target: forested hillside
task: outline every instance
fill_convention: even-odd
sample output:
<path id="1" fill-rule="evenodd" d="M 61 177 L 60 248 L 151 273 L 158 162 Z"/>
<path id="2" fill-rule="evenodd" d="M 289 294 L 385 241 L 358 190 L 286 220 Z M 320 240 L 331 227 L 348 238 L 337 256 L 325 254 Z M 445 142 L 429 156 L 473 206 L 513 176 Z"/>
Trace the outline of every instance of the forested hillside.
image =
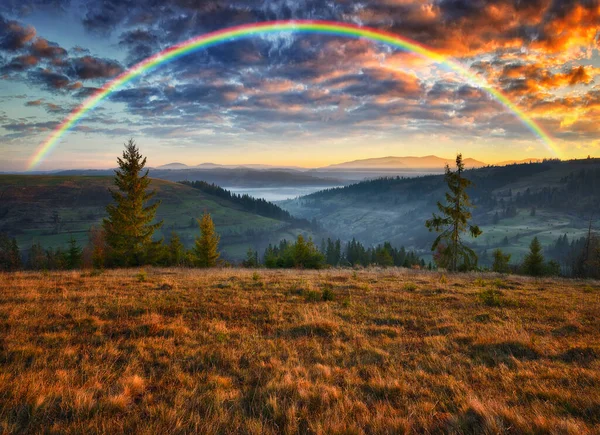
<path id="1" fill-rule="evenodd" d="M 474 204 L 473 221 L 483 229 L 483 235 L 471 244 L 479 253 L 484 264 L 489 261 L 492 248 L 500 247 L 517 259 L 522 257 L 533 237 L 537 236 L 545 248 L 553 247 L 559 238 L 566 235 L 570 243 L 586 234 L 592 217 L 593 228 L 599 226 L 600 213 L 592 214 L 600 209 L 600 158 L 560 162 L 552 160 L 544 162 L 467 170 L 465 174 L 475 185 L 468 190 Z M 294 200 L 282 201 L 280 205 L 297 217 L 316 218 L 325 229 L 344 239 L 355 237 L 373 245 L 385 241 L 426 252 L 434 237 L 424 226 L 424 222 L 436 209 L 436 202 L 444 198 L 445 185 L 442 174 L 414 178 L 390 177 L 361 182 L 345 187 L 326 190 Z"/>
<path id="2" fill-rule="evenodd" d="M 87 243 L 90 227 L 99 225 L 106 215 L 105 208 L 112 199 L 108 189 L 113 187 L 113 177 L 0 175 L 0 232 L 16 238 L 22 251 L 26 252 L 35 241 L 46 247 L 63 248 L 72 235 L 82 247 Z M 199 231 L 197 220 L 206 210 L 211 214 L 221 238 L 221 246 L 225 258 L 236 260 L 243 259 L 249 246 L 262 250 L 270 243 L 277 243 L 284 238 L 292 241 L 300 233 L 314 236 L 306 224 L 298 226 L 293 220 L 286 220 L 276 217 L 266 217 L 250 211 L 235 201 L 177 183 L 154 179 L 150 187 L 157 190 L 156 200 L 161 201 L 156 218 L 165 222 L 156 236 L 169 240 L 172 231 L 177 232 L 185 246 L 191 246 Z"/>

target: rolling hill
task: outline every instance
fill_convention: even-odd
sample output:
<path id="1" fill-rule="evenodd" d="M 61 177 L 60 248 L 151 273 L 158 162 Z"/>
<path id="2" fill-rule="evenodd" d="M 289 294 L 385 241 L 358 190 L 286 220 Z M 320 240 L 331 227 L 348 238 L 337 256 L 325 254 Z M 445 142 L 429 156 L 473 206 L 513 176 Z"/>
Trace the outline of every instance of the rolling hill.
<path id="1" fill-rule="evenodd" d="M 567 234 L 569 241 L 586 235 L 591 211 L 595 211 L 595 228 L 600 224 L 600 158 L 562 162 L 557 161 L 496 167 L 488 167 L 466 171 L 466 177 L 472 180 L 475 186 L 469 191 L 475 206 L 472 221 L 482 227 L 484 234 L 471 244 L 481 253 L 500 247 L 513 255 L 513 260 L 519 260 L 527 251 L 527 247 L 533 237 L 537 235 L 544 246 L 552 245 L 560 235 Z M 446 189 L 442 174 L 413 178 L 390 177 L 361 182 L 348 186 L 319 192 L 293 200 L 278 202 L 281 206 L 297 217 L 316 218 L 324 229 L 345 240 L 355 237 L 367 243 L 376 244 L 388 240 L 396 245 L 427 252 L 435 236 L 426 230 L 424 223 L 437 208 L 436 202 L 442 200 Z"/>
<path id="2" fill-rule="evenodd" d="M 254 169 L 242 167 L 234 168 L 213 167 L 201 168 L 190 168 L 184 169 L 165 169 L 155 168 L 151 170 L 152 177 L 170 181 L 203 181 L 225 187 L 284 187 L 307 186 L 318 186 L 323 188 L 345 184 L 336 174 L 314 174 L 288 169 Z M 87 170 L 69 170 L 57 172 L 51 175 L 66 176 L 111 176 L 115 173 L 113 169 L 99 170 Z"/>
<path id="3" fill-rule="evenodd" d="M 99 225 L 105 216 L 105 206 L 112 201 L 108 188 L 112 186 L 112 176 L 50 176 L 0 175 L 0 231 L 16 237 L 21 248 L 27 250 L 33 242 L 39 242 L 45 247 L 63 247 L 72 234 L 83 246 L 87 241 L 89 228 L 93 225 Z M 156 217 L 165 221 L 159 235 L 167 239 L 172 231 L 176 231 L 188 247 L 192 245 L 194 238 L 199 232 L 195 219 L 201 216 L 204 211 L 210 212 L 220 235 L 223 255 L 232 260 L 243 258 L 249 246 L 261 249 L 269 243 L 274 243 L 283 238 L 291 239 L 307 231 L 291 222 L 265 217 L 245 211 L 242 205 L 181 184 L 153 178 L 151 187 L 157 190 L 156 200 L 162 201 Z"/>

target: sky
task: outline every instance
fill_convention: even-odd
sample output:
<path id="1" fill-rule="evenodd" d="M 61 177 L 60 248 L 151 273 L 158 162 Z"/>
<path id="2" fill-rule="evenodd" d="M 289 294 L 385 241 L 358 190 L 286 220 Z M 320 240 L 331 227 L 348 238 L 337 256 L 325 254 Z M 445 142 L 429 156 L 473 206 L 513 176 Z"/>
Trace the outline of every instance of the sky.
<path id="1" fill-rule="evenodd" d="M 510 111 L 476 84 L 444 66 L 406 52 L 366 40 L 323 35 L 284 33 L 222 44 L 167 63 L 115 91 L 65 135 L 36 169 L 113 168 L 125 141 L 134 138 L 151 166 L 169 163 L 269 164 L 314 167 L 364 158 L 433 154 L 448 158 L 458 152 L 486 163 L 544 157 L 578 158 L 600 155 L 600 62 L 599 53 L 600 3 L 596 0 L 326 0 L 0 0 L 0 171 L 25 171 L 33 154 L 65 117 L 104 84 L 151 55 L 190 38 L 227 27 L 270 20 L 309 19 L 332 20 L 384 30 L 411 39 L 455 61 L 506 96 L 550 135 L 558 152 L 552 151 Z"/>

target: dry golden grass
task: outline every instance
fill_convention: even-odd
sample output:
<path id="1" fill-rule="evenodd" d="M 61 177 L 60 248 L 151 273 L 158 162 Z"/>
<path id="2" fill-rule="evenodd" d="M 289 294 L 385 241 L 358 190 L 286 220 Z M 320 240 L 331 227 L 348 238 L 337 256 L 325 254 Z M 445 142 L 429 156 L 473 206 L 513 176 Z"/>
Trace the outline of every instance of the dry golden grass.
<path id="1" fill-rule="evenodd" d="M 405 270 L 276 271 L 148 269 L 145 280 L 138 279 L 139 270 L 108 271 L 100 275 L 78 272 L 0 274 L 0 433 L 193 433 L 548 433 L 575 434 L 600 433 L 600 283 L 475 275 L 451 275 Z"/>

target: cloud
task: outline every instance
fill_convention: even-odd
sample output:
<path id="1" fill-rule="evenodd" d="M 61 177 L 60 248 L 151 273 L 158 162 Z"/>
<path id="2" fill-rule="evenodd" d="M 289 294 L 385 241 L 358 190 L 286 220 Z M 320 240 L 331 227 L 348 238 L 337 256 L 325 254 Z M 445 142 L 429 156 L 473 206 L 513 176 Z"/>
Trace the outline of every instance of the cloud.
<path id="1" fill-rule="evenodd" d="M 30 26 L 24 26 L 15 21 L 6 20 L 1 14 L 0 16 L 0 49 L 10 51 L 16 51 L 22 49 L 30 41 L 35 37 L 36 33 L 35 29 Z"/>
<path id="2" fill-rule="evenodd" d="M 81 87 L 81 82 L 74 82 L 66 75 L 54 72 L 47 69 L 38 68 L 38 69 L 29 72 L 27 77 L 30 82 L 34 84 L 42 87 L 50 91 L 60 91 L 77 89 Z"/>
<path id="3" fill-rule="evenodd" d="M 85 80 L 103 78 L 111 78 L 117 75 L 123 71 L 123 67 L 118 62 L 108 59 L 103 59 L 90 56 L 85 56 L 77 58 L 71 60 L 71 66 L 74 76 L 80 79 Z"/>
<path id="4" fill-rule="evenodd" d="M 24 104 L 27 106 L 39 106 L 43 104 L 43 99 L 37 99 L 39 100 L 29 101 Z"/>
<path id="5" fill-rule="evenodd" d="M 32 43 L 30 47 L 30 51 L 32 55 L 39 58 L 43 58 L 52 59 L 62 57 L 67 55 L 67 50 L 66 50 L 55 43 L 47 41 L 46 39 L 38 37 Z"/>

